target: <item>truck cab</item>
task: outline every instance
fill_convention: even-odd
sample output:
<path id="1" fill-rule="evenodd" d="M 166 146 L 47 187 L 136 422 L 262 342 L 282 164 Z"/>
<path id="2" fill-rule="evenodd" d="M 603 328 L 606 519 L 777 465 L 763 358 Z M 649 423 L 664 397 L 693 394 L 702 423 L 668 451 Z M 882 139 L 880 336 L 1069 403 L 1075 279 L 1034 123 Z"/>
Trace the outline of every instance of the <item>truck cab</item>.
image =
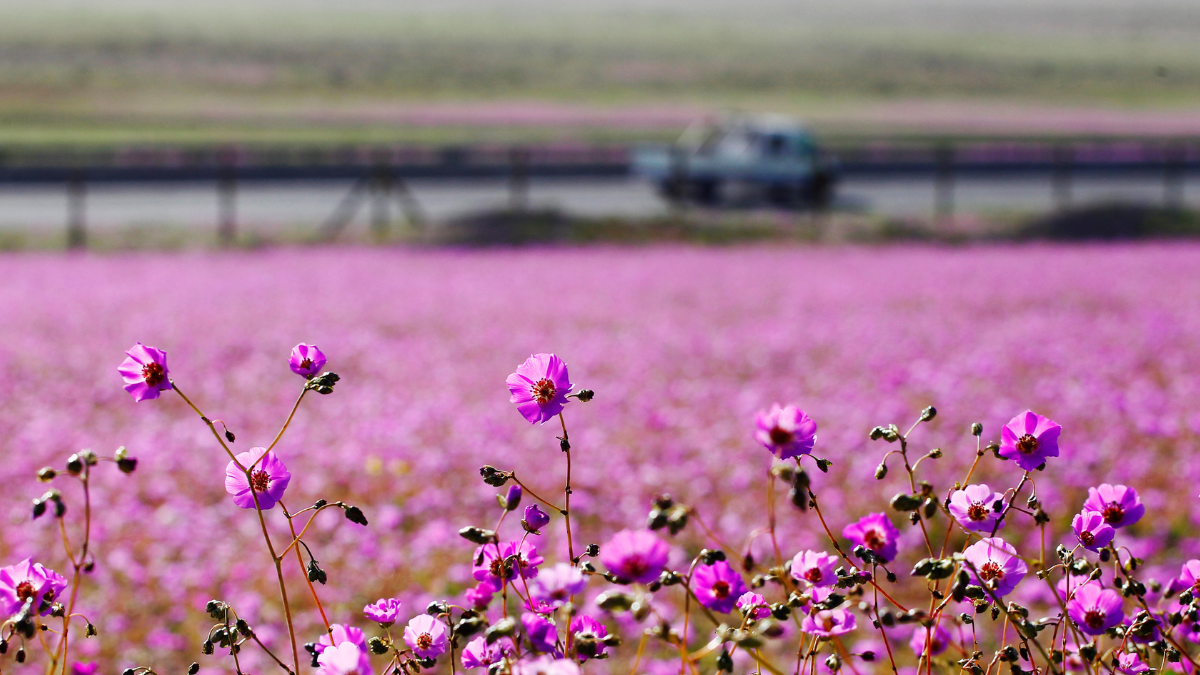
<path id="1" fill-rule="evenodd" d="M 670 147 L 644 148 L 634 152 L 634 173 L 656 182 L 662 195 L 672 199 L 688 199 L 703 203 L 716 204 L 729 201 L 736 195 L 758 194 L 775 204 L 801 204 L 823 206 L 829 203 L 838 175 L 837 160 L 821 149 L 810 132 L 795 118 L 778 115 L 738 115 L 724 118 L 715 123 L 693 125 Z"/>

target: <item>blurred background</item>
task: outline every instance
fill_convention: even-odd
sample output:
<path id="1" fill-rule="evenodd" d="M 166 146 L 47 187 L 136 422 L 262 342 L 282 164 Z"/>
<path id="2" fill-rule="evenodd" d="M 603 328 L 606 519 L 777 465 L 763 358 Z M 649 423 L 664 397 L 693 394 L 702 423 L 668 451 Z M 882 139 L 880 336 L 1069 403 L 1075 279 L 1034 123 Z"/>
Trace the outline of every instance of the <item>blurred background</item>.
<path id="1" fill-rule="evenodd" d="M 1139 205 L 1119 218 L 1132 233 L 1195 228 L 1186 208 L 1200 203 L 1200 152 L 1191 143 L 1200 133 L 1200 7 L 1181 0 L 919 1 L 810 2 L 604 1 L 223 2 L 55 0 L 34 5 L 4 0 L 0 42 L 0 227 L 6 247 L 61 244 L 68 221 L 117 245 L 170 244 L 202 233 L 210 241 L 224 220 L 227 240 L 255 242 L 367 231 L 348 225 L 373 219 L 375 236 L 400 235 L 382 222 L 459 223 L 455 237 L 477 238 L 480 229 L 509 231 L 498 238 L 596 236 L 597 220 L 628 227 L 679 219 L 680 203 L 701 203 L 687 222 L 756 237 L 790 224 L 792 236 L 993 236 L 1026 230 L 1032 217 L 1097 204 Z M 831 189 L 805 192 L 810 172 L 800 165 L 763 177 L 761 148 L 696 178 L 697 167 L 640 171 L 638 148 L 673 145 L 688 127 L 737 124 L 756 113 L 777 113 L 802 126 L 828 163 Z M 338 209 L 358 178 L 380 164 L 392 171 L 377 208 Z M 513 225 L 513 210 L 533 211 L 534 230 Z M 1073 232 L 1077 223 L 1041 223 L 1038 231 Z M 798 216 L 809 206 L 830 214 L 824 223 Z"/>

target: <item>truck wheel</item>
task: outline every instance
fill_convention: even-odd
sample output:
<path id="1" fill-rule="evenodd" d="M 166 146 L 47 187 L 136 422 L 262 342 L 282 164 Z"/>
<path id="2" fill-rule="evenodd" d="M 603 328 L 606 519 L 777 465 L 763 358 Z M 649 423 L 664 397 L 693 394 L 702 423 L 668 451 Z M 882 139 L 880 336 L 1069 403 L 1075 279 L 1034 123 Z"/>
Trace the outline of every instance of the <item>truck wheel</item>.
<path id="1" fill-rule="evenodd" d="M 822 171 L 815 174 L 802 188 L 805 199 L 813 208 L 824 209 L 832 203 L 834 183 L 833 177 L 827 172 Z"/>
<path id="2" fill-rule="evenodd" d="M 692 183 L 691 193 L 694 200 L 700 204 L 713 205 L 718 204 L 721 200 L 721 185 L 720 181 L 714 180 L 699 180 Z"/>

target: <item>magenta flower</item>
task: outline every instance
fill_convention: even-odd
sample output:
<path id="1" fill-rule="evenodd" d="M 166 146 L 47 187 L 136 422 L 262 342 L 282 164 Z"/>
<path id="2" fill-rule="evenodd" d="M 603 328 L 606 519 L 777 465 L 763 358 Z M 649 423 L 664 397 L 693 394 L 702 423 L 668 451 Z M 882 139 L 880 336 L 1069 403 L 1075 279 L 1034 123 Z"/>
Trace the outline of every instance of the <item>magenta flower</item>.
<path id="1" fill-rule="evenodd" d="M 1016 556 L 1016 549 L 999 537 L 984 538 L 967 548 L 964 553 L 976 585 L 992 589 L 996 597 L 1003 597 L 1012 591 L 1028 572 L 1027 564 Z"/>
<path id="2" fill-rule="evenodd" d="M 510 670 L 510 675 L 580 675 L 581 671 L 578 664 L 568 659 L 556 659 L 549 655 L 544 655 L 533 659 L 519 661 L 513 664 Z"/>
<path id="3" fill-rule="evenodd" d="M 261 447 L 254 447 L 247 452 L 236 455 L 236 459 L 244 468 L 253 465 L 248 482 L 245 472 L 232 461 L 228 463 L 226 470 L 225 488 L 233 497 L 236 505 L 245 509 L 255 509 L 254 493 L 258 495 L 258 505 L 263 510 L 269 510 L 281 499 L 288 485 L 291 476 L 283 462 L 273 453 Z"/>
<path id="4" fill-rule="evenodd" d="M 315 646 L 315 651 L 319 656 L 332 647 L 339 647 L 346 643 L 353 644 L 358 650 L 358 665 L 346 673 L 357 673 L 357 675 L 372 675 L 373 671 L 371 667 L 365 634 L 362 630 L 355 627 L 335 623 L 330 626 L 333 639 L 332 643 L 329 634 L 321 634 Z M 343 654 L 332 658 L 348 660 L 348 654 Z"/>
<path id="5" fill-rule="evenodd" d="M 587 584 L 587 579 L 578 568 L 566 563 L 561 562 L 544 571 L 530 583 L 529 588 L 530 595 L 537 600 L 543 601 L 553 607 L 560 607 L 570 601 L 573 596 L 582 592 Z"/>
<path id="6" fill-rule="evenodd" d="M 77 661 L 72 664 L 72 671 L 73 675 L 96 675 L 99 671 L 99 662 L 79 662 Z"/>
<path id="7" fill-rule="evenodd" d="M 565 363 L 557 355 L 543 353 L 533 355 L 522 364 L 506 380 L 511 396 L 510 402 L 517 404 L 518 410 L 531 423 L 544 423 L 559 414 L 568 401 L 567 396 L 572 388 Z"/>
<path id="8" fill-rule="evenodd" d="M 657 579 L 667 563 L 669 551 L 668 544 L 648 530 L 624 530 L 615 534 L 601 549 L 601 560 L 611 573 L 625 581 L 650 584 Z"/>
<path id="9" fill-rule="evenodd" d="M 741 576 L 724 560 L 720 560 L 709 566 L 701 565 L 694 570 L 692 578 L 692 589 L 700 603 L 711 610 L 720 613 L 729 613 L 734 607 L 738 599 L 748 590 Z"/>
<path id="10" fill-rule="evenodd" d="M 847 526 L 842 530 L 842 535 L 857 545 L 861 545 L 871 550 L 882 562 L 887 563 L 894 559 L 897 553 L 897 541 L 899 533 L 884 513 L 873 513 L 865 516 L 855 523 Z"/>
<path id="11" fill-rule="evenodd" d="M 317 346 L 300 343 L 292 349 L 289 361 L 290 368 L 296 373 L 310 379 L 319 373 L 327 361 L 326 357 Z"/>
<path id="12" fill-rule="evenodd" d="M 139 342 L 126 352 L 127 357 L 117 369 L 127 383 L 123 386 L 134 398 L 138 402 L 149 399 L 157 399 L 161 391 L 172 389 L 165 352 L 156 348 L 147 346 Z"/>
<path id="13" fill-rule="evenodd" d="M 918 625 L 914 631 L 909 641 L 909 646 L 917 656 L 938 656 L 946 650 L 951 642 L 951 634 L 944 624 L 938 621 L 933 629 Z"/>
<path id="14" fill-rule="evenodd" d="M 1095 552 L 1106 546 L 1113 540 L 1115 532 L 1112 526 L 1108 524 L 1102 513 L 1086 509 L 1073 517 L 1072 526 L 1079 541 L 1086 549 Z"/>
<path id="15" fill-rule="evenodd" d="M 480 581 L 477 587 L 467 589 L 464 593 L 464 600 L 465 604 L 476 610 L 481 610 L 486 609 L 492 600 L 495 593 L 498 589 L 490 580 Z"/>
<path id="16" fill-rule="evenodd" d="M 526 530 L 536 533 L 550 521 L 549 516 L 539 508 L 538 504 L 534 504 L 527 507 L 524 511 L 524 517 L 522 522 Z"/>
<path id="17" fill-rule="evenodd" d="M 994 510 L 994 504 L 998 501 L 1003 502 L 1003 495 L 992 491 L 986 484 L 968 485 L 963 489 L 955 491 L 951 496 L 949 506 L 949 511 L 963 528 L 972 531 L 992 534 L 1001 513 Z M 1001 520 L 1001 528 L 1006 524 Z"/>
<path id="18" fill-rule="evenodd" d="M 818 552 L 807 550 L 795 555 L 791 564 L 790 573 L 793 578 L 799 581 L 804 581 L 813 586 L 827 586 L 835 584 L 837 580 L 834 571 L 838 563 L 838 559 L 824 552 Z"/>
<path id="19" fill-rule="evenodd" d="M 1194 595 L 1200 596 L 1200 560 L 1192 559 L 1183 564 L 1179 581 L 1187 588 L 1191 589 Z"/>
<path id="20" fill-rule="evenodd" d="M 546 653 L 557 653 L 556 646 L 558 638 L 557 628 L 554 622 L 548 618 L 536 613 L 527 612 L 522 614 L 521 619 L 522 626 L 524 627 L 526 636 L 535 651 Z"/>
<path id="21" fill-rule="evenodd" d="M 511 642 L 504 638 L 492 645 L 488 645 L 484 636 L 478 636 L 472 640 L 464 647 L 461 660 L 464 669 L 486 668 L 502 660 L 506 654 L 513 654 L 514 650 Z"/>
<path id="22" fill-rule="evenodd" d="M 591 640 L 596 646 L 595 650 L 591 655 L 583 654 L 577 655 L 580 661 L 586 661 L 589 656 L 603 658 L 607 646 L 601 640 L 608 635 L 607 627 L 590 616 L 581 614 L 571 621 L 570 628 L 575 637 L 576 643 L 582 640 L 586 641 Z"/>
<path id="23" fill-rule="evenodd" d="M 1124 617 L 1122 608 L 1123 602 L 1121 595 L 1112 589 L 1103 589 L 1097 584 L 1088 583 L 1075 590 L 1074 596 L 1067 604 L 1068 614 L 1081 631 L 1090 635 L 1099 635 L 1121 623 Z"/>
<path id="24" fill-rule="evenodd" d="M 404 630 L 404 641 L 420 659 L 435 659 L 448 649 L 448 638 L 446 628 L 444 624 L 431 616 L 422 614 L 415 617 L 409 621 Z"/>
<path id="25" fill-rule="evenodd" d="M 855 616 L 847 610 L 842 608 L 836 608 L 828 610 L 823 610 L 813 614 L 805 615 L 801 625 L 801 632 L 827 638 L 839 636 L 855 630 L 857 626 Z"/>
<path id="26" fill-rule="evenodd" d="M 786 459 L 810 453 L 814 446 L 817 427 L 816 423 L 794 405 L 781 406 L 776 402 L 770 409 L 758 412 L 755 419 L 754 438 L 780 459 Z"/>
<path id="27" fill-rule="evenodd" d="M 401 604 L 399 600 L 394 598 L 381 598 L 377 602 L 364 607 L 364 614 L 370 620 L 380 624 L 385 627 L 391 626 L 397 621 Z"/>
<path id="28" fill-rule="evenodd" d="M 327 647 L 318 654 L 317 660 L 320 667 L 318 671 L 319 675 L 351 675 L 359 673 L 360 661 L 366 656 L 360 648 L 353 642 L 345 641 L 331 647 Z"/>
<path id="29" fill-rule="evenodd" d="M 1140 656 L 1135 652 L 1120 652 L 1117 657 L 1117 670 L 1124 675 L 1139 675 L 1151 670 L 1149 666 L 1141 660 Z"/>
<path id="30" fill-rule="evenodd" d="M 44 616 L 51 612 L 49 605 L 62 595 L 68 584 L 64 577 L 38 563 L 31 563 L 31 559 L 27 558 L 19 563 L 0 569 L 0 616 L 10 616 L 20 612 L 26 603 L 30 603 L 32 613 Z M 47 605 L 43 611 L 42 605 Z"/>
<path id="31" fill-rule="evenodd" d="M 999 450 L 1000 456 L 1015 461 L 1019 467 L 1027 471 L 1034 470 L 1050 457 L 1057 457 L 1059 453 L 1058 442 L 1061 426 L 1047 418 L 1028 410 L 1015 417 L 1003 427 L 1001 446 Z"/>
<path id="32" fill-rule="evenodd" d="M 478 581 L 487 581 L 499 589 L 502 574 L 507 579 L 513 579 L 517 574 L 519 568 L 520 576 L 527 579 L 538 577 L 538 566 L 544 562 L 544 558 L 538 554 L 536 546 L 525 539 L 524 541 L 511 541 L 497 545 L 493 543 L 482 545 L 476 549 L 472 558 L 473 566 L 473 577 Z M 518 557 L 506 566 L 505 561 L 514 556 Z"/>
<path id="33" fill-rule="evenodd" d="M 1131 525 L 1137 522 L 1144 514 L 1145 509 L 1135 489 L 1121 485 L 1115 485 L 1103 484 L 1097 487 L 1089 488 L 1089 495 L 1084 505 L 1084 510 L 1089 510 L 1101 513 L 1105 522 L 1115 528 Z"/>
<path id="34" fill-rule="evenodd" d="M 751 619 L 757 620 L 764 619 L 772 614 L 765 599 L 762 595 L 751 592 L 746 592 L 741 595 L 736 602 L 736 606 L 743 615 Z"/>

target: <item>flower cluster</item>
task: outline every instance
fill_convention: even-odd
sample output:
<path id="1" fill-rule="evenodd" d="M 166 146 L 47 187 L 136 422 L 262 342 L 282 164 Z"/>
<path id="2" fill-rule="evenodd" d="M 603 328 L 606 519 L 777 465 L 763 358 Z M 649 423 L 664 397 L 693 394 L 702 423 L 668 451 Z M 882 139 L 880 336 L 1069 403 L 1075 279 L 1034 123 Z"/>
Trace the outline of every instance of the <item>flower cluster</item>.
<path id="1" fill-rule="evenodd" d="M 220 418 L 201 416 L 214 453 L 202 453 L 178 419 L 187 405 L 176 387 L 205 409 L 217 389 L 186 381 L 192 372 L 214 373 L 176 345 L 169 373 L 164 352 L 132 348 L 120 374 L 138 407 L 117 390 L 147 432 L 139 442 L 177 449 L 169 465 L 158 462 L 123 489 L 93 485 L 93 498 L 124 506 L 144 499 L 133 524 L 150 539 L 206 541 L 145 560 L 149 545 L 124 546 L 116 508 L 98 517 L 98 548 L 83 559 L 82 607 L 63 609 L 75 581 L 29 605 L 33 622 L 61 632 L 55 612 L 74 616 L 68 646 L 74 657 L 112 661 L 115 645 L 137 643 L 150 654 L 213 650 L 202 668 L 259 673 L 280 667 L 264 648 L 291 669 L 365 673 L 458 667 L 523 672 L 718 670 L 737 672 L 794 668 L 865 673 L 919 667 L 937 671 L 1190 670 L 1199 630 L 1191 618 L 1198 562 L 1184 523 L 1192 505 L 1165 501 L 1161 476 L 1182 466 L 1167 455 L 1130 444 L 1132 428 L 1143 430 L 1148 448 L 1166 448 L 1194 424 L 1175 402 L 1149 415 L 1144 380 L 1095 405 L 1130 407 L 1110 441 L 1070 411 L 1077 401 L 1040 390 L 1030 403 L 1053 401 L 1066 429 L 1030 411 L 975 443 L 946 424 L 924 426 L 935 449 L 914 451 L 915 433 L 884 425 L 875 437 L 888 443 L 880 484 L 871 484 L 863 425 L 837 384 L 805 380 L 800 391 L 821 392 L 816 406 L 773 404 L 760 384 L 739 386 L 745 368 L 709 368 L 696 374 L 740 391 L 732 407 L 698 406 L 700 392 L 679 374 L 631 363 L 627 384 L 607 360 L 599 407 L 588 407 L 561 359 L 541 354 L 519 367 L 500 396 L 504 371 L 481 369 L 494 386 L 464 389 L 457 375 L 430 363 L 406 381 L 421 383 L 419 396 L 388 398 L 388 384 L 351 381 L 371 395 L 334 396 L 318 418 L 299 414 L 281 440 L 248 399 L 278 404 L 252 357 L 230 346 L 220 380 L 232 391 Z M 152 604 L 161 631 L 130 630 L 127 616 L 105 622 L 112 596 L 138 597 L 138 585 L 171 569 L 177 602 Z M 906 391 L 932 381 L 928 362 L 893 367 L 876 354 L 866 389 L 881 400 L 861 414 L 899 416 L 885 390 Z M 974 353 L 969 374 L 953 363 L 932 394 L 980 409 L 981 400 L 944 396 L 969 377 L 984 382 L 1013 359 L 1036 372 L 1036 351 Z M 330 392 L 337 380 L 321 375 L 325 358 L 298 344 L 282 374 L 309 392 Z M 66 505 L 68 532 L 78 554 L 84 509 L 73 482 L 39 500 L 45 515 Z M 72 577 L 72 561 L 54 555 L 41 536 L 4 550 L 8 563 L 29 556 Z M 793 372 L 801 354 L 770 341 L 745 358 L 753 367 Z M 355 523 L 362 513 L 324 498 L 360 498 L 379 530 L 338 529 L 318 511 L 338 507 Z M 204 632 L 192 625 L 197 587 L 227 600 Z M 454 469 L 477 457 L 502 466 L 473 491 Z M 985 413 L 1007 419 L 1020 410 L 1007 379 Z M 507 397 L 534 427 L 479 413 L 486 398 L 502 408 Z M 297 648 L 292 645 L 274 568 L 283 565 Z M 83 614 L 96 618 L 104 648 L 85 638 Z M 1036 326 L 1007 326 L 993 338 L 1001 345 Z M 390 340 L 406 334 L 397 323 L 379 329 Z M 298 667 L 290 652 L 314 644 Z M 489 489 L 503 478 L 497 511 Z M 170 481 L 168 471 L 186 472 L 185 483 Z M 11 632 L 9 659 L 23 641 Z M 96 665 L 59 663 L 82 673 Z M 177 551 L 203 550 L 181 561 Z M 872 485 L 888 486 L 884 501 Z"/>

